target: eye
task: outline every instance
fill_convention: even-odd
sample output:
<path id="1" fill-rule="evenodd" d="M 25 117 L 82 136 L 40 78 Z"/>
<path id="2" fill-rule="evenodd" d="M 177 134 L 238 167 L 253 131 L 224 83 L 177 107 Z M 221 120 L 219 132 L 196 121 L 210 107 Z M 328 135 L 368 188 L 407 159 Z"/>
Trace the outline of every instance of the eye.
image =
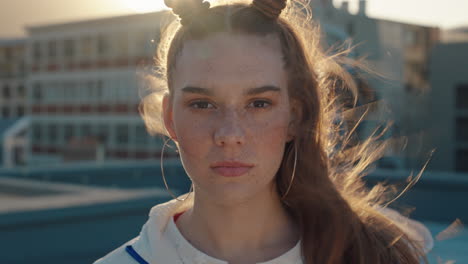
<path id="1" fill-rule="evenodd" d="M 206 101 L 196 101 L 191 103 L 188 105 L 192 108 L 203 109 L 207 109 L 214 108 L 213 104 L 210 103 Z"/>
<path id="2" fill-rule="evenodd" d="M 251 102 L 248 106 L 248 107 L 259 108 L 267 108 L 267 107 L 271 106 L 271 102 L 270 102 L 266 100 L 255 100 Z"/>

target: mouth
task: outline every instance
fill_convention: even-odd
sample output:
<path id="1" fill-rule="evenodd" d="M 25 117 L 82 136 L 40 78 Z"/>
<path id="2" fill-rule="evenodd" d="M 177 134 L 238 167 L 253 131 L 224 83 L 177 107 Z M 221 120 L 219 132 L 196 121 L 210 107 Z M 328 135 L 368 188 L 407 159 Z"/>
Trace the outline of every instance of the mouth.
<path id="1" fill-rule="evenodd" d="M 241 176 L 245 174 L 253 168 L 255 166 L 252 164 L 245 163 L 234 161 L 224 161 L 222 162 L 217 162 L 213 164 L 210 166 L 213 171 L 218 174 L 225 177 L 237 177 Z"/>

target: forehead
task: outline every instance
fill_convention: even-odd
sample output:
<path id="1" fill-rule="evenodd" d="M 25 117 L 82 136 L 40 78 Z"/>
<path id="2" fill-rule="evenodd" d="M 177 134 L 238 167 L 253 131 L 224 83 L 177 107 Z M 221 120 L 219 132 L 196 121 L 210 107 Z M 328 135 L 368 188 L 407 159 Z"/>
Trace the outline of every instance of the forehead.
<path id="1" fill-rule="evenodd" d="M 218 33 L 200 40 L 190 40 L 185 43 L 177 60 L 174 75 L 174 88 L 179 89 L 188 85 L 193 85 L 206 88 L 215 88 L 221 86 L 240 86 L 248 88 L 253 88 L 248 86 L 274 85 L 280 87 L 286 87 L 286 76 L 279 39 L 275 35 L 261 36 L 238 34 Z"/>

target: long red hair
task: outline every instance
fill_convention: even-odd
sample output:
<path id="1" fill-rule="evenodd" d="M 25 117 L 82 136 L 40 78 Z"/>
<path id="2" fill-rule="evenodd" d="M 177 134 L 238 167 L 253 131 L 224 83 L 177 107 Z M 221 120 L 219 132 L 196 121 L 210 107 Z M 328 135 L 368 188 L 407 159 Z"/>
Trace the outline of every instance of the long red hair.
<path id="1" fill-rule="evenodd" d="M 251 5 L 244 3 L 218 5 L 211 8 L 201 16 L 182 26 L 179 22 L 174 21 L 164 30 L 155 59 L 156 67 L 154 91 L 142 101 L 141 108 L 142 115 L 150 132 L 167 134 L 161 120 L 161 99 L 164 93 L 172 91 L 172 81 L 177 58 L 187 40 L 204 38 L 216 32 L 251 34 L 263 36 L 274 34 L 280 39 L 284 61 L 288 74 L 288 89 L 291 100 L 299 117 L 295 125 L 295 139 L 287 144 L 282 162 L 276 177 L 278 194 L 282 197 L 290 185 L 290 189 L 282 201 L 300 227 L 302 244 L 302 252 L 306 263 L 336 264 L 340 263 L 371 264 L 397 263 L 416 264 L 424 257 L 419 245 L 411 240 L 394 222 L 382 214 L 376 209 L 383 200 L 386 189 L 380 184 L 371 189 L 367 189 L 362 179 L 363 173 L 370 164 L 378 158 L 384 147 L 371 138 L 361 144 L 350 147 L 347 135 L 340 132 L 337 117 L 340 112 L 336 95 L 337 85 L 345 86 L 352 91 L 356 92 L 356 86 L 351 75 L 340 66 L 339 57 L 325 55 L 320 46 L 320 32 L 304 11 L 305 6 L 291 1 L 277 20 L 270 19 Z M 296 150 L 297 156 L 294 181 L 292 175 Z"/>

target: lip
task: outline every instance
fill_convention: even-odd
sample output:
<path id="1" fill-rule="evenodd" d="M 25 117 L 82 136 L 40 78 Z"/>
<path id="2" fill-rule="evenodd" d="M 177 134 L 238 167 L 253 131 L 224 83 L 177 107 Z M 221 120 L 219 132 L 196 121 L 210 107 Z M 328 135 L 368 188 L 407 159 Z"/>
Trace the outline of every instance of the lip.
<path id="1" fill-rule="evenodd" d="M 245 163 L 236 161 L 221 161 L 223 162 L 218 162 L 214 163 L 210 166 L 212 170 L 221 175 L 225 177 L 237 177 L 245 174 L 255 166 L 252 164 Z"/>

